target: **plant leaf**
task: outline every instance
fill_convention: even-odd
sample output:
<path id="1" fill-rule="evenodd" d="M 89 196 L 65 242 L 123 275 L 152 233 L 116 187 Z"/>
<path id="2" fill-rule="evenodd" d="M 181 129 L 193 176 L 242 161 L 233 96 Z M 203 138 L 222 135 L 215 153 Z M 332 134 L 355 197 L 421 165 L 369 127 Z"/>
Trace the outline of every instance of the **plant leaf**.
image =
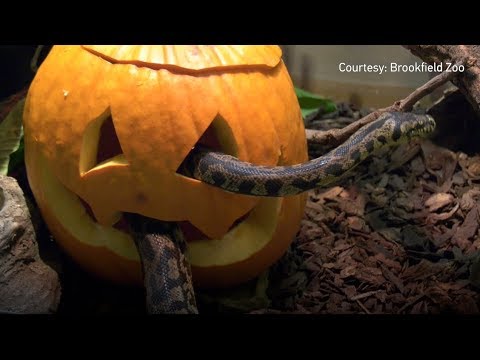
<path id="1" fill-rule="evenodd" d="M 20 149 L 23 136 L 23 113 L 25 101 L 25 97 L 19 101 L 17 103 L 6 117 L 0 124 L 0 174 L 4 175 L 8 174 L 10 160 L 11 160 L 10 156 L 20 150 L 14 157 L 15 158 L 14 162 L 18 162 L 23 160 L 23 147 Z"/>
<path id="2" fill-rule="evenodd" d="M 294 88 L 301 108 L 303 118 L 321 109 L 321 113 L 325 113 L 324 114 L 332 112 L 336 110 L 336 106 L 334 102 L 328 99 L 322 97 L 318 95 L 299 88 Z"/>
<path id="3" fill-rule="evenodd" d="M 10 161 L 8 167 L 8 173 L 9 175 L 24 163 L 24 136 L 22 135 L 18 149 L 10 155 Z"/>

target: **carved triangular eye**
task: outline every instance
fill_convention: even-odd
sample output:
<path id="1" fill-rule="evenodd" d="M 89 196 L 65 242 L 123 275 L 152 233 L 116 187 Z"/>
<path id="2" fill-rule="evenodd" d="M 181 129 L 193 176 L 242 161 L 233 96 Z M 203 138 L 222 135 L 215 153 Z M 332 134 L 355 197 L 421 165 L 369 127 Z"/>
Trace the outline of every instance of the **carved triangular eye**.
<path id="1" fill-rule="evenodd" d="M 82 147 L 80 157 L 80 172 L 82 175 L 99 165 L 108 161 L 115 160 L 120 160 L 125 161 L 124 155 L 115 129 L 114 122 L 109 108 L 104 113 L 90 123 L 87 127 L 85 131 L 82 143 Z"/>
<path id="2" fill-rule="evenodd" d="M 112 117 L 110 115 L 103 123 L 100 129 L 100 135 L 98 145 L 96 162 L 99 164 L 109 159 L 119 155 L 123 154 L 121 146 L 115 129 Z"/>
<path id="3" fill-rule="evenodd" d="M 192 152 L 199 145 L 207 148 L 213 151 L 216 151 L 235 156 L 237 155 L 237 145 L 231 129 L 225 119 L 218 114 L 193 147 Z M 191 171 L 194 169 L 187 169 L 184 162 L 182 162 L 175 173 L 191 177 Z M 189 153 L 186 158 L 191 154 Z"/>

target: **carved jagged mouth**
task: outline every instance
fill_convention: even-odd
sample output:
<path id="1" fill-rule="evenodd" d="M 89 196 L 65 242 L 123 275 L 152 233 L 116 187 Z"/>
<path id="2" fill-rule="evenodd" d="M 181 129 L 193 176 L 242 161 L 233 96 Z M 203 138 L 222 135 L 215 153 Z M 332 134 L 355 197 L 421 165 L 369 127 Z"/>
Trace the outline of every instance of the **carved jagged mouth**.
<path id="1" fill-rule="evenodd" d="M 184 235 L 187 242 L 211 239 L 189 221 L 179 221 L 178 224 Z M 123 214 L 120 218 L 112 227 L 123 232 L 127 233 L 131 233 L 131 228 L 129 222 Z M 91 208 L 88 203 L 84 200 L 82 198 L 78 197 L 84 208 L 86 212 L 92 221 L 96 222 L 94 214 Z M 250 215 L 251 211 L 250 211 L 245 214 L 233 222 L 228 231 L 232 230 L 239 225 Z"/>
<path id="2" fill-rule="evenodd" d="M 111 226 L 114 228 L 121 231 L 126 233 L 130 233 L 130 227 L 128 222 L 124 216 L 122 215 L 118 221 L 114 224 Z M 83 206 L 87 214 L 93 222 L 97 222 L 97 221 L 93 212 L 90 206 L 85 200 L 78 196 L 77 196 L 80 202 Z"/>
<path id="3" fill-rule="evenodd" d="M 79 196 L 77 196 L 79 200 L 85 209 L 87 214 L 91 219 L 92 221 L 96 222 L 96 219 L 94 214 L 89 204 L 83 199 Z"/>
<path id="4" fill-rule="evenodd" d="M 187 242 L 203 240 L 212 240 L 200 230 L 188 221 L 179 222 L 180 229 L 181 229 L 187 241 Z M 228 231 L 229 232 L 239 225 L 250 215 L 251 211 L 247 212 L 247 213 L 236 220 L 234 222 L 230 227 Z"/>

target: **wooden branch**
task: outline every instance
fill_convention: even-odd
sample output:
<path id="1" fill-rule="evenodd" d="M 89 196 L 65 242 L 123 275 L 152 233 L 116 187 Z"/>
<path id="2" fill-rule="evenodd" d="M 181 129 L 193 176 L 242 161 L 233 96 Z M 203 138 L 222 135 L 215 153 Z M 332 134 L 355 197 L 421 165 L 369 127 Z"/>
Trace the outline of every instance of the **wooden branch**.
<path id="1" fill-rule="evenodd" d="M 404 112 L 411 111 L 415 103 L 448 81 L 453 80 L 458 73 L 450 71 L 444 71 L 414 91 L 404 99 L 397 101 L 392 106 L 377 110 L 364 117 L 341 129 L 332 129 L 328 131 L 325 131 L 306 129 L 306 133 L 307 141 L 311 144 L 320 144 L 324 145 L 337 146 L 345 141 L 349 137 L 359 129 L 369 123 L 377 119 L 382 113 L 389 112 Z M 460 62 L 456 64 L 465 66 L 465 62 Z"/>
<path id="2" fill-rule="evenodd" d="M 469 101 L 477 115 L 480 116 L 480 45 L 404 45 L 404 47 L 427 63 L 432 63 L 441 64 L 446 68 L 448 64 L 461 63 L 465 64 L 465 71 L 457 73 L 457 75 L 452 81 Z"/>
<path id="3" fill-rule="evenodd" d="M 434 91 L 435 89 L 449 81 L 453 80 L 457 73 L 450 71 L 444 71 L 430 80 L 426 83 L 414 91 L 404 99 L 391 106 L 394 107 L 398 104 L 398 110 L 388 110 L 391 111 L 405 111 L 403 112 L 411 111 L 416 102 L 417 102 L 427 95 Z M 463 65 L 461 62 L 455 65 Z"/>

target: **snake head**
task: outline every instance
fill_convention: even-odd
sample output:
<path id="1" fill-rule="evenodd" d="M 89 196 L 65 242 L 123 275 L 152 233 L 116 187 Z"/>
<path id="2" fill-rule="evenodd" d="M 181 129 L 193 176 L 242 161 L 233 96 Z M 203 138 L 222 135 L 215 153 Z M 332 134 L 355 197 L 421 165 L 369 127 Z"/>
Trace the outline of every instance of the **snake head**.
<path id="1" fill-rule="evenodd" d="M 395 140 L 408 141 L 413 138 L 418 137 L 425 137 L 432 133 L 436 126 L 435 120 L 432 116 L 427 114 L 423 115 L 416 114 L 410 113 L 396 113 L 394 119 L 395 117 L 395 124 L 393 132 L 392 137 Z"/>

